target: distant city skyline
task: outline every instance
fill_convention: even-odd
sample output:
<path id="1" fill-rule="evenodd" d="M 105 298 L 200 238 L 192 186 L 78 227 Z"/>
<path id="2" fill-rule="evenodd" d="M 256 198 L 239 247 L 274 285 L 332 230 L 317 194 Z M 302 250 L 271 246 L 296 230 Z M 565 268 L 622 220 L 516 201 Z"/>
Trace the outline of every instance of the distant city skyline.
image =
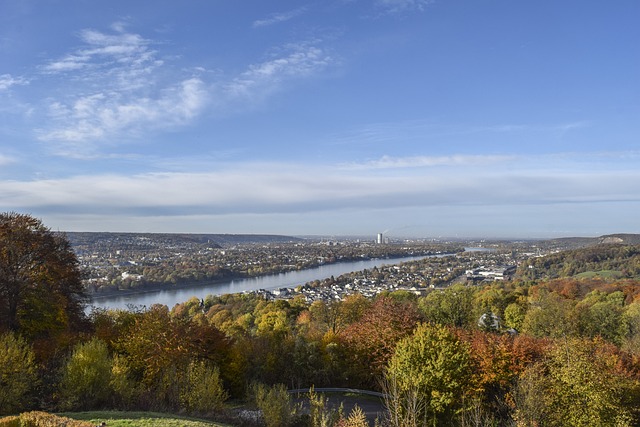
<path id="1" fill-rule="evenodd" d="M 640 233 L 640 52 L 640 2 L 623 0 L 612 3 L 569 1 L 376 0 L 280 1 L 160 1 L 148 2 L 23 0 L 0 4 L 0 210 L 33 214 L 54 230 L 77 231 L 222 233 L 302 235 L 347 235 L 405 237 L 482 237 L 535 238 Z"/>

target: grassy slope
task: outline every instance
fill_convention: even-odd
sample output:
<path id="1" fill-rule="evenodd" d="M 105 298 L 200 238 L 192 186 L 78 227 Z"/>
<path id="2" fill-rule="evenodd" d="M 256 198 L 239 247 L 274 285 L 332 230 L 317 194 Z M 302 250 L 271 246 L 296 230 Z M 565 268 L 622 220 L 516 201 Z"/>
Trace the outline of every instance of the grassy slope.
<path id="1" fill-rule="evenodd" d="M 227 425 L 194 418 L 181 417 L 176 415 L 147 412 L 129 412 L 107 411 L 94 411 L 90 412 L 81 412 L 58 414 L 73 419 L 89 421 L 97 425 L 105 421 L 108 427 L 212 427 L 225 427 Z"/>

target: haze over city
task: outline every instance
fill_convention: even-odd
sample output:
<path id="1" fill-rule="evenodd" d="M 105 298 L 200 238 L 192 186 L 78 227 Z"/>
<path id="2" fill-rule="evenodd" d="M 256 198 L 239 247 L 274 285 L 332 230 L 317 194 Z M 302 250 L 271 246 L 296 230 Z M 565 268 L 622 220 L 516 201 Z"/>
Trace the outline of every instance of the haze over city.
<path id="1" fill-rule="evenodd" d="M 436 236 L 551 237 L 640 232 L 636 213 L 640 207 L 640 49 L 640 3 L 633 1 L 600 2 L 548 1 L 541 2 L 424 0 L 234 1 L 25 1 L 1 2 L 0 8 L 0 210 L 31 213 L 53 229 L 68 231 L 101 231 L 349 235 Z"/>

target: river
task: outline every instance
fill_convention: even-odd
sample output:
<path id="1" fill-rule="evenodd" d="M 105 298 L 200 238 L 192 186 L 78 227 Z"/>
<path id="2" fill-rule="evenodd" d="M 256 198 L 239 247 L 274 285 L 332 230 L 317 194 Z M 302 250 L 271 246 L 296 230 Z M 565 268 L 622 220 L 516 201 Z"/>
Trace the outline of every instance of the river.
<path id="1" fill-rule="evenodd" d="M 386 265 L 391 265 L 426 258 L 423 256 L 408 257 L 381 259 L 375 259 L 327 264 L 314 268 L 258 277 L 231 280 L 227 282 L 205 283 L 174 289 L 157 290 L 118 296 L 94 297 L 89 304 L 89 308 L 126 309 L 130 306 L 150 306 L 154 304 L 164 304 L 171 308 L 176 304 L 186 301 L 192 297 L 203 298 L 209 295 L 219 295 L 231 293 L 238 293 L 263 289 L 267 290 L 281 288 L 293 288 L 315 280 L 322 280 L 332 276 L 337 277 L 343 274 Z"/>

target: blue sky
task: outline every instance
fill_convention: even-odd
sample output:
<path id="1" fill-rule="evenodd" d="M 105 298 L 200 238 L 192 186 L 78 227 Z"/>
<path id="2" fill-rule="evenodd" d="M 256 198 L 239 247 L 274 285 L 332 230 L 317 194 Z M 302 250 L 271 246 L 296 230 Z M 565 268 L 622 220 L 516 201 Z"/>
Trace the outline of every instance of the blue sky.
<path id="1" fill-rule="evenodd" d="M 0 2 L 0 210 L 32 213 L 53 229 L 72 231 L 104 231 L 372 235 L 385 230 L 391 236 L 558 237 L 640 231 L 640 3 L 636 1 L 378 0 L 268 1 L 261 0 L 143 1 L 17 0 Z"/>

